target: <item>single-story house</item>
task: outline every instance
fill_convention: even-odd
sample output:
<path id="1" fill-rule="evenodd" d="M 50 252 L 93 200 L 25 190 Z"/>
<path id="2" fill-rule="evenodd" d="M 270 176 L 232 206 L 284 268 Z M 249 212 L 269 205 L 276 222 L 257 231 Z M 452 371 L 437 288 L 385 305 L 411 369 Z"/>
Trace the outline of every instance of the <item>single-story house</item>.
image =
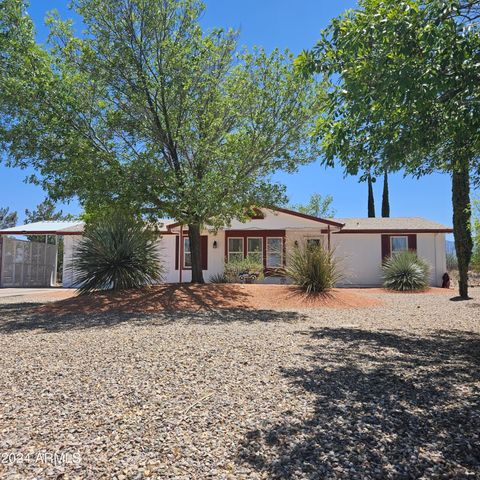
<path id="1" fill-rule="evenodd" d="M 429 220 L 417 217 L 407 218 L 346 218 L 324 219 L 281 208 L 271 209 L 255 209 L 255 216 L 246 222 L 234 220 L 229 226 L 216 231 L 207 227 L 202 233 L 201 247 L 204 278 L 207 282 L 214 275 L 222 273 L 226 261 L 254 255 L 262 261 L 266 272 L 264 282 L 277 283 L 284 281 L 282 277 L 276 276 L 274 272 L 286 265 L 288 249 L 300 243 L 315 242 L 333 250 L 338 262 L 342 279 L 339 286 L 377 286 L 382 284 L 381 264 L 384 258 L 395 251 L 414 250 L 431 265 L 431 286 L 442 286 L 442 275 L 446 272 L 445 233 L 453 233 L 451 228 Z M 185 227 L 172 220 L 164 220 L 160 225 L 161 236 L 158 241 L 159 253 L 165 266 L 165 282 L 189 282 L 191 278 L 188 232 Z M 83 223 L 73 222 L 57 230 L 42 233 L 64 235 L 64 261 L 63 286 L 70 287 L 74 282 L 74 273 L 68 268 L 77 242 L 81 239 Z M 29 231 L 35 228 L 31 223 Z M 6 230 L 0 233 L 14 233 Z M 17 231 L 21 231 L 22 227 L 16 227 Z"/>

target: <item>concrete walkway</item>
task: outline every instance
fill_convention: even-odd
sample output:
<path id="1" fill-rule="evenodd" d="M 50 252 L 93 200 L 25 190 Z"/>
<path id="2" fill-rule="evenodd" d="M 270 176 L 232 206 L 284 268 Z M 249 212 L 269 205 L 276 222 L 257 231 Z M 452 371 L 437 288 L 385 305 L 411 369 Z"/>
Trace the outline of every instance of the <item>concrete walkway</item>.
<path id="1" fill-rule="evenodd" d="M 53 287 L 49 288 L 0 288 L 0 301 L 6 301 L 9 303 L 14 303 L 17 301 L 21 303 L 32 300 L 41 301 L 51 301 L 74 296 L 75 292 L 75 289 L 71 289 L 58 287 Z"/>

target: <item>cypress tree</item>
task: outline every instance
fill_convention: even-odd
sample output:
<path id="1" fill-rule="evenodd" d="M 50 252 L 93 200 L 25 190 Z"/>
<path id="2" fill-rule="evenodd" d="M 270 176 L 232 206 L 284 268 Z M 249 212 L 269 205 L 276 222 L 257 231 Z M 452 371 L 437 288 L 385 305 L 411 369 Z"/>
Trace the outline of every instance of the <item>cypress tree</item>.
<path id="1" fill-rule="evenodd" d="M 369 173 L 368 178 L 368 217 L 372 217 L 371 218 L 375 217 L 375 206 L 374 202 L 373 185 L 373 181 L 371 176 Z"/>
<path id="2" fill-rule="evenodd" d="M 385 169 L 384 176 L 383 192 L 382 199 L 382 217 L 390 217 L 389 193 L 388 180 L 388 175 L 386 170 Z"/>

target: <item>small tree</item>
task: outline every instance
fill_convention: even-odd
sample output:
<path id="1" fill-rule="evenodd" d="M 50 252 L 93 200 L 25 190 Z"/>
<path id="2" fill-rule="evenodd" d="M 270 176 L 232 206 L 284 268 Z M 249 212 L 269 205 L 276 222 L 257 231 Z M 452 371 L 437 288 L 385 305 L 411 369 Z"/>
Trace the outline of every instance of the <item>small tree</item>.
<path id="1" fill-rule="evenodd" d="M 48 21 L 51 31 L 49 44 L 44 48 L 35 42 L 33 26 L 21 0 L 0 0 L 0 48 L 3 64 L 0 74 L 0 127 L 11 166 L 33 166 L 40 174 L 40 180 L 55 200 L 77 196 L 87 212 L 113 204 L 124 205 L 154 221 L 168 215 L 188 227 L 192 261 L 192 282 L 203 282 L 200 254 L 200 235 L 203 225 L 221 226 L 236 217 L 241 219 L 250 205 L 274 205 L 285 201 L 284 187 L 268 182 L 269 175 L 278 169 L 293 171 L 301 164 L 312 161 L 318 156 L 317 148 L 305 140 L 317 119 L 311 108 L 318 102 L 315 81 L 300 77 L 293 67 L 290 53 L 236 50 L 236 31 L 217 29 L 203 33 L 198 21 L 204 7 L 199 0 L 101 0 L 72 0 L 72 5 L 83 18 L 87 31 L 83 38 L 76 38 L 69 23 L 52 16 Z"/>

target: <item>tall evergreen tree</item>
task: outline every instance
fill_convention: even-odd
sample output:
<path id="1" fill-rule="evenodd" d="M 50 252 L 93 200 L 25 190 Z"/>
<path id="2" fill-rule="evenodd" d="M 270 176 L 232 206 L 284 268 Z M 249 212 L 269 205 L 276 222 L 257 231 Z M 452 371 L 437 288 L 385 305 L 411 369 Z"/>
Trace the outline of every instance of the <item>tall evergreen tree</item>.
<path id="1" fill-rule="evenodd" d="M 5 208 L 0 208 L 0 228 L 4 229 L 8 228 L 13 227 L 16 225 L 17 219 L 17 212 L 10 212 L 8 207 L 3 207 Z"/>
<path id="2" fill-rule="evenodd" d="M 390 217 L 389 191 L 388 180 L 388 174 L 386 169 L 384 172 L 383 192 L 382 197 L 382 217 Z"/>
<path id="3" fill-rule="evenodd" d="M 368 217 L 373 218 L 375 217 L 375 206 L 374 201 L 373 182 L 372 177 L 369 173 L 367 178 L 368 188 Z"/>

